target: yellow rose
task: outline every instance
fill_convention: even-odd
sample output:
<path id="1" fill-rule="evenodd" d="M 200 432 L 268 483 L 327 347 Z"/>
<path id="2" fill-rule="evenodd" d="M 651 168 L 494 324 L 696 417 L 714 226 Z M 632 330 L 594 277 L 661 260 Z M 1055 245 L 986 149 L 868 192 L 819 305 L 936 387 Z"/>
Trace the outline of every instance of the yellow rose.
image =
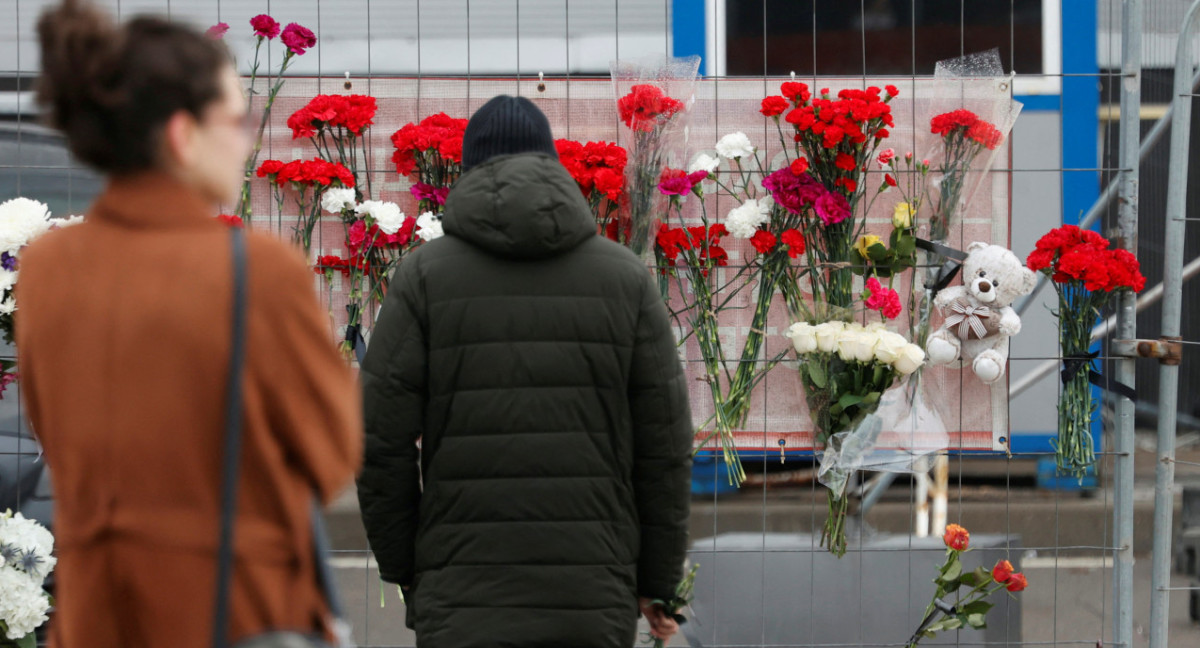
<path id="1" fill-rule="evenodd" d="M 895 206 L 892 220 L 894 228 L 899 229 L 907 229 L 912 227 L 913 211 L 911 203 L 907 202 L 900 202 Z"/>
<path id="2" fill-rule="evenodd" d="M 860 237 L 854 247 L 864 259 L 868 259 L 868 249 L 873 245 L 882 242 L 879 236 L 867 234 Z"/>

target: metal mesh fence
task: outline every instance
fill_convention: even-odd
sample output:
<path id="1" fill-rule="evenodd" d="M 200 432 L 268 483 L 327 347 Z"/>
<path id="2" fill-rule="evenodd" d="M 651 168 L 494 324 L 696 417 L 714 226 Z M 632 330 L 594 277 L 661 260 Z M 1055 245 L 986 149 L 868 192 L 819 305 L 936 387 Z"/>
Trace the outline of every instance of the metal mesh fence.
<path id="1" fill-rule="evenodd" d="M 315 94 L 342 92 L 346 80 L 381 104 L 368 140 L 373 197 L 404 203 L 409 185 L 391 168 L 389 135 L 403 124 L 440 111 L 463 118 L 497 92 L 529 96 L 548 114 L 557 136 L 583 141 L 618 141 L 610 60 L 696 52 L 706 56 L 689 135 L 692 153 L 708 151 L 722 134 L 740 130 L 773 155 L 780 149 L 772 126 L 757 113 L 758 102 L 794 72 L 800 80 L 835 89 L 893 82 L 902 92 L 890 146 L 920 153 L 930 146 L 922 103 L 937 99 L 932 65 L 939 60 L 997 46 L 1013 85 L 1003 90 L 1027 104 L 1007 148 L 997 160 L 957 239 L 960 249 L 976 239 L 1008 245 L 1023 259 L 1040 235 L 1062 222 L 1076 222 L 1122 171 L 1119 154 L 1121 71 L 1122 3 L 1060 0 L 950 1 L 504 0 L 112 0 L 100 3 L 122 17 L 150 10 L 205 27 L 221 20 L 233 26 L 227 38 L 244 72 L 253 51 L 246 20 L 260 12 L 313 28 L 319 44 L 293 66 L 264 144 L 264 159 L 312 158 L 308 142 L 292 140 L 283 120 Z M 864 474 L 856 485 L 850 553 L 838 561 L 817 545 L 825 498 L 815 477 L 811 432 L 795 370 L 782 364 L 759 386 L 747 427 L 737 435 L 750 479 L 731 493 L 711 446 L 700 450 L 693 502 L 691 560 L 701 565 L 690 635 L 675 642 L 710 646 L 903 646 L 924 612 L 944 547 L 929 519 L 942 501 L 944 519 L 969 527 L 978 548 L 972 559 L 985 567 L 1004 557 L 1028 574 L 1031 587 L 1014 599 L 998 598 L 986 631 L 944 633 L 930 644 L 1127 646 L 1113 630 L 1128 623 L 1130 645 L 1149 645 L 1151 528 L 1156 511 L 1149 496 L 1156 460 L 1149 434 L 1118 452 L 1116 419 L 1107 408 L 1098 427 L 1097 471 L 1080 482 L 1048 472 L 1058 390 L 1057 371 L 1032 379 L 1045 364 L 1059 364 L 1053 293 L 1043 289 L 1028 309 L 1009 358 L 1012 383 L 1030 382 L 1020 393 L 985 388 L 961 370 L 941 369 L 929 376 L 949 435 L 948 452 L 911 475 Z M 81 213 L 103 183 L 70 162 L 56 136 L 36 126 L 30 90 L 38 69 L 34 25 L 47 0 L 9 0 L 0 6 L 1 198 L 23 195 L 48 202 L 55 214 Z M 361 646 L 414 646 L 395 588 L 379 582 L 351 494 L 329 513 L 336 551 L 332 561 Z M 0 493 L 48 520 L 51 497 L 32 434 L 21 417 L 18 382 L 0 399 Z M 1187 2 L 1146 3 L 1140 125 L 1145 131 L 1170 102 L 1174 39 Z M 1141 163 L 1139 256 L 1152 286 L 1160 279 L 1168 161 L 1165 141 Z M 1200 643 L 1186 608 L 1196 574 L 1174 576 L 1167 647 Z M 1156 421 L 1157 368 L 1142 360 L 1136 377 L 1144 425 Z M 255 213 L 267 215 L 255 224 L 286 235 L 294 216 L 275 210 L 264 189 L 257 187 Z M 342 285 L 313 278 L 331 312 L 332 335 L 344 322 Z M 1200 456 L 1192 437 L 1180 436 L 1178 485 L 1194 480 Z M 339 254 L 345 238 L 338 222 L 319 228 L 315 248 Z M 749 314 L 735 311 L 722 322 L 731 349 L 744 337 Z M 1141 338 L 1158 336 L 1161 313 L 1152 305 L 1137 318 Z M 1195 353 L 1196 323 L 1184 301 L 1185 360 Z M 870 213 L 870 226 L 885 234 L 892 206 L 883 200 Z M 706 420 L 711 403 L 698 384 L 692 396 L 697 422 Z M 1118 201 L 1103 210 L 1101 232 L 1118 233 Z M 733 246 L 724 277 L 735 274 L 750 248 Z M 1101 350 L 1104 376 L 1112 378 L 1116 356 L 1107 340 Z M 1180 401 L 1180 427 L 1196 429 L 1192 402 Z M 1129 553 L 1137 557 L 1128 579 L 1111 572 Z M 734 206 L 719 198 L 709 200 L 709 214 L 722 215 Z M 1122 461 L 1135 470 L 1129 483 L 1112 479 Z M 771 335 L 766 356 L 786 348 L 786 339 Z M 1189 229 L 1186 259 L 1196 259 L 1196 235 Z M 1130 547 L 1113 538 L 1123 526 L 1132 530 Z M 768 324 L 773 335 L 788 325 L 781 314 Z M 1180 394 L 1191 394 L 1187 361 Z M 684 348 L 690 367 L 698 362 L 696 348 Z"/>

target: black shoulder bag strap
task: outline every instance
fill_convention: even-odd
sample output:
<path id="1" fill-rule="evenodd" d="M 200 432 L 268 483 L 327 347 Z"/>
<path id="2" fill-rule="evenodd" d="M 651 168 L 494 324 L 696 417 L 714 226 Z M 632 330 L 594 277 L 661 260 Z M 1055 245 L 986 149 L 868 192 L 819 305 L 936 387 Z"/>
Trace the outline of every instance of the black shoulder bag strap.
<path id="1" fill-rule="evenodd" d="M 221 514 L 212 641 L 214 648 L 224 648 L 228 643 L 229 617 L 229 599 L 233 562 L 233 529 L 236 510 L 241 447 L 242 403 L 241 392 L 245 351 L 246 289 L 246 266 L 245 237 L 241 228 L 232 227 L 233 294 L 231 350 L 226 387 L 225 433 L 223 450 L 224 462 L 221 495 Z"/>
<path id="2" fill-rule="evenodd" d="M 247 266 L 245 235 L 242 229 L 234 227 L 231 231 L 233 267 L 233 299 L 230 360 L 227 379 L 225 420 L 224 457 L 221 497 L 221 515 L 212 639 L 213 648 L 224 648 L 229 645 L 229 605 L 233 566 L 233 535 L 236 512 L 241 445 L 243 367 L 245 363 L 246 334 Z M 328 542 L 323 523 L 319 504 L 314 497 L 311 519 L 315 569 L 319 588 L 333 617 L 333 631 L 338 644 L 348 644 L 349 630 L 342 619 L 342 609 L 325 557 L 328 550 Z"/>

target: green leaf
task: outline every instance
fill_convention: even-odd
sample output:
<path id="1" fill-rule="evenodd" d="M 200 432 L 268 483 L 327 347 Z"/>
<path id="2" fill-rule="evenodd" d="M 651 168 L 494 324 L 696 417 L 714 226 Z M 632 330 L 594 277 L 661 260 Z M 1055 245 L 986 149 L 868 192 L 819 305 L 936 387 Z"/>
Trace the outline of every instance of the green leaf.
<path id="1" fill-rule="evenodd" d="M 985 600 L 977 600 L 962 606 L 961 612 L 969 615 L 976 614 L 986 614 L 995 605 Z"/>
<path id="2" fill-rule="evenodd" d="M 894 246 L 897 256 L 903 257 L 907 257 L 915 254 L 916 246 L 916 239 L 912 236 L 903 236 L 898 240 Z"/>
<path id="3" fill-rule="evenodd" d="M 942 568 L 939 582 L 949 585 L 953 584 L 955 585 L 947 590 L 951 591 L 956 590 L 959 584 L 959 579 L 962 574 L 962 566 L 959 558 L 955 557 Z"/>
<path id="4" fill-rule="evenodd" d="M 820 362 L 808 362 L 804 364 L 807 367 L 809 378 L 813 385 L 820 389 L 824 389 L 827 385 L 827 378 L 823 367 Z"/>
<path id="5" fill-rule="evenodd" d="M 971 614 L 967 616 L 967 622 L 972 628 L 981 629 L 986 628 L 986 617 L 982 614 Z"/>
<path id="6" fill-rule="evenodd" d="M 15 641 L 17 648 L 36 648 L 36 637 L 34 632 L 32 632 Z"/>
<path id="7" fill-rule="evenodd" d="M 865 405 L 869 405 L 877 403 L 880 399 L 882 394 L 881 392 L 870 392 L 863 397 L 862 403 Z M 876 371 L 880 370 L 877 366 Z"/>
<path id="8" fill-rule="evenodd" d="M 840 397 L 836 405 L 841 407 L 843 410 L 847 408 L 863 402 L 863 397 L 856 394 L 846 394 Z"/>
<path id="9" fill-rule="evenodd" d="M 945 630 L 953 630 L 961 628 L 963 626 L 963 622 L 959 619 L 955 617 L 956 618 L 950 618 L 945 620 L 944 625 Z"/>
<path id="10" fill-rule="evenodd" d="M 875 243 L 867 248 L 867 255 L 870 260 L 875 263 L 882 263 L 888 260 L 889 252 L 887 248 L 880 243 Z"/>
<path id="11" fill-rule="evenodd" d="M 926 629 L 926 633 L 931 637 L 935 635 L 931 633 L 934 633 L 945 630 L 948 619 L 944 619 L 932 624 Z"/>

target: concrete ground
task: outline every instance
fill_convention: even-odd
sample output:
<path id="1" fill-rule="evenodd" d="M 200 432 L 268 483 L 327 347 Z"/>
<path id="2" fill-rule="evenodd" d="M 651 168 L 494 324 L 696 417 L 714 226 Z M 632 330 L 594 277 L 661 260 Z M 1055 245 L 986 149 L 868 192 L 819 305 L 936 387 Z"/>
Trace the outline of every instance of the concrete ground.
<path id="1" fill-rule="evenodd" d="M 1028 465 L 1002 460 L 961 464 L 962 486 L 953 478 L 949 519 L 963 524 L 974 533 L 998 533 L 1020 538 L 1021 566 L 1029 578 L 1030 588 L 1020 595 L 1022 644 L 1088 647 L 1112 643 L 1112 581 L 1111 564 L 1112 494 L 1108 485 L 1087 498 L 1076 493 L 1042 491 L 1030 486 Z M 333 558 L 336 577 L 359 645 L 372 647 L 415 646 L 415 636 L 403 626 L 404 608 L 394 586 L 381 586 L 367 546 L 353 493 L 347 493 L 329 512 L 330 530 L 336 552 Z M 696 498 L 693 502 L 691 535 L 695 539 L 733 532 L 807 532 L 822 520 L 824 496 L 811 486 L 793 481 L 790 485 L 748 488 L 731 496 Z M 1152 444 L 1142 437 L 1136 459 L 1135 532 L 1134 648 L 1149 647 L 1151 547 L 1153 520 L 1153 480 L 1155 461 Z M 867 525 L 879 533 L 910 533 L 915 508 L 908 483 L 900 479 L 866 517 Z M 1200 648 L 1200 626 L 1189 619 L 1189 591 L 1172 591 L 1169 615 L 1170 648 Z M 1181 450 L 1178 458 L 1196 465 L 1179 464 L 1176 479 L 1177 494 L 1185 484 L 1200 484 L 1200 443 Z M 1200 587 L 1200 575 L 1189 577 L 1173 572 L 1171 588 Z M 1007 475 L 997 486 L 994 480 L 972 477 L 990 471 Z M 897 629 L 896 643 L 902 643 L 911 629 Z M 672 645 L 687 646 L 680 636 Z M 1174 519 L 1179 520 L 1178 499 Z"/>

